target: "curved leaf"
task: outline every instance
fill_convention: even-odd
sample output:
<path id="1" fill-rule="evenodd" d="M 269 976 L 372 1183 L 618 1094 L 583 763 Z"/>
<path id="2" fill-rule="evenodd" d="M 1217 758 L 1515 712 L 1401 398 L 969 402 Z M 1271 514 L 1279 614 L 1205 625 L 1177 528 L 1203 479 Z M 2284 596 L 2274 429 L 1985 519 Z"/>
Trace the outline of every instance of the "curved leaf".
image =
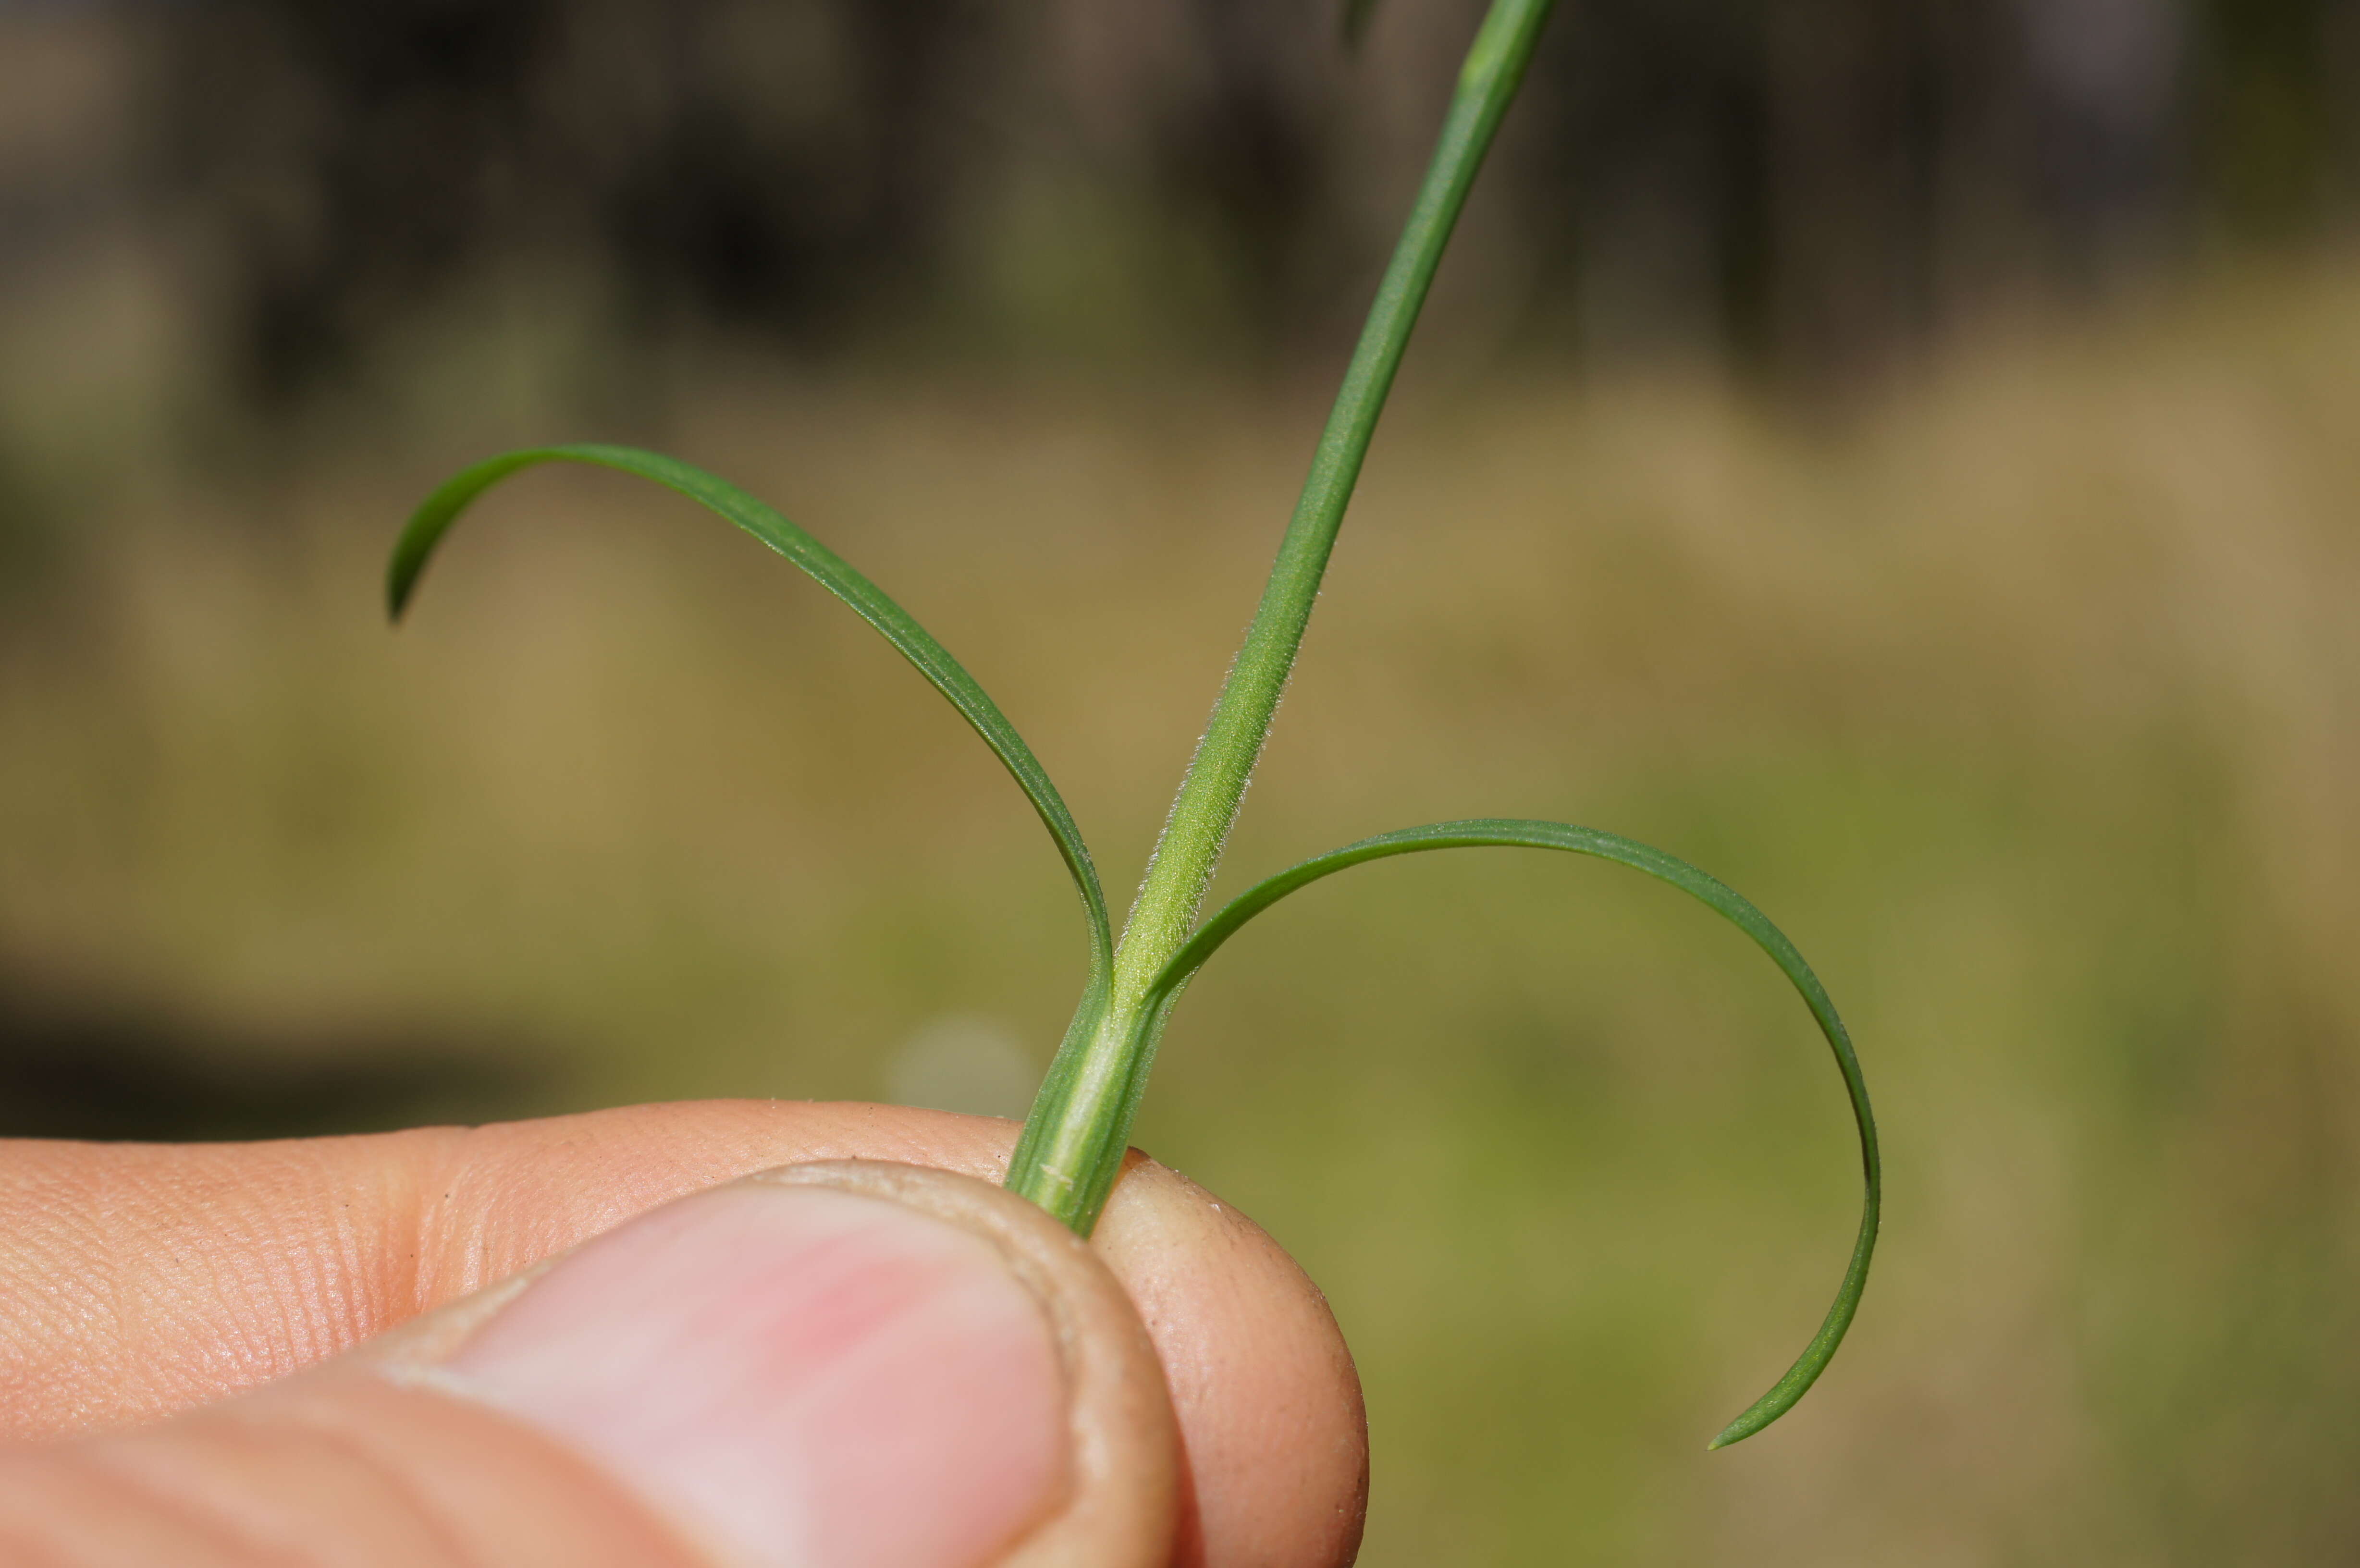
<path id="1" fill-rule="evenodd" d="M 478 463 L 444 483 L 420 506 L 399 537 L 388 572 L 389 614 L 399 620 L 432 553 L 453 523 L 483 491 L 522 469 L 556 461 L 610 468 L 649 479 L 704 506 L 792 561 L 874 627 L 957 710 L 1023 790 L 1053 838 L 1087 909 L 1091 950 L 1091 977 L 1083 1000 L 1086 1011 L 1102 993 L 1111 959 L 1110 926 L 1101 886 L 1078 827 L 1041 763 L 996 704 L 957 661 L 896 603 L 848 564 L 781 514 L 727 482 L 677 460 L 637 449 L 598 444 L 573 444 L 513 452 Z"/>
<path id="2" fill-rule="evenodd" d="M 1721 1448 L 1755 1433 L 1794 1407 L 1831 1359 L 1852 1321 L 1869 1270 L 1881 1212 L 1881 1161 L 1874 1115 L 1852 1041 L 1826 991 L 1793 943 L 1749 901 L 1710 876 L 1661 851 L 1614 834 L 1561 823 L 1529 820 L 1474 819 L 1423 826 L 1371 837 L 1300 863 L 1247 890 L 1213 915 L 1159 972 L 1149 991 L 1142 1030 L 1147 1042 L 1126 1090 L 1127 1108 L 1136 1108 L 1155 1040 L 1178 993 L 1218 948 L 1253 916 L 1304 886 L 1364 862 L 1407 854 L 1461 847 L 1506 846 L 1559 850 L 1612 861 L 1638 869 L 1694 897 L 1734 924 L 1767 954 L 1799 993 L 1820 1029 L 1843 1079 L 1857 1128 L 1864 1181 L 1863 1212 L 1849 1266 L 1820 1328 L 1786 1373 L 1717 1436 L 1710 1447 Z"/>

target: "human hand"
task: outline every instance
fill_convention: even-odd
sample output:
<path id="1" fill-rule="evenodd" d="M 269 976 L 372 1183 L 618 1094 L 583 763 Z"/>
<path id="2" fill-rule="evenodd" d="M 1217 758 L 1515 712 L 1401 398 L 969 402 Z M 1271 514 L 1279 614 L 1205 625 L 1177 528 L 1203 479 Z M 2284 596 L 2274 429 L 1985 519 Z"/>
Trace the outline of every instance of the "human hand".
<path id="1" fill-rule="evenodd" d="M 1009 1123 L 877 1105 L 716 1102 L 645 1106 L 504 1126 L 249 1145 L 134 1146 L 0 1141 L 0 1561 L 29 1563 L 553 1568 L 1319 1568 L 1350 1562 L 1359 1539 L 1367 1459 L 1357 1378 L 1324 1301 L 1262 1231 L 1164 1168 L 1135 1160 L 1087 1248 L 1028 1204 L 966 1177 L 995 1177 L 1014 1135 Z M 828 1165 L 741 1180 L 784 1166 L 858 1160 L 926 1167 Z"/>

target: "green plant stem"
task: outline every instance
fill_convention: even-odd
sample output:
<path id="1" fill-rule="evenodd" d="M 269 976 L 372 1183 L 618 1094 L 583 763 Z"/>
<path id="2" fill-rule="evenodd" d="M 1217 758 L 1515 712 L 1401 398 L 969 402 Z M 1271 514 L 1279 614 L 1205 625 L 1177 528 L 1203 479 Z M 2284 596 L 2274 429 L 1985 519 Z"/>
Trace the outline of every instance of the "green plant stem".
<path id="1" fill-rule="evenodd" d="M 1344 378 L 1265 591 L 1185 775 L 1117 948 L 1109 987 L 1087 994 L 1038 1096 L 1012 1160 L 1007 1184 L 1084 1235 L 1092 1228 L 1118 1171 L 1162 1019 L 1147 1005 L 1154 976 L 1188 941 L 1294 662 L 1373 430 L 1455 223 L 1555 0 L 1495 0 L 1464 62 L 1437 148 Z"/>

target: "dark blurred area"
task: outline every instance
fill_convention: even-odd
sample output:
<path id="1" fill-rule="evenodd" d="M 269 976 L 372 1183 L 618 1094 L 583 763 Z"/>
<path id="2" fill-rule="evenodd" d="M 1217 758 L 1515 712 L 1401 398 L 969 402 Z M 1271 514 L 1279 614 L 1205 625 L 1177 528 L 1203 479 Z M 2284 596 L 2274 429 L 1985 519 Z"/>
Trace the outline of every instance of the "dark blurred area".
<path id="1" fill-rule="evenodd" d="M 995 352 L 1216 354 L 1262 364 L 1330 353 L 1354 325 L 1475 5 L 1386 3 L 1358 51 L 1339 48 L 1333 4 L 1238 0 L 1004 5 L 972 0 L 202 0 L 111 5 L 17 3 L 4 14 L 18 51 L 89 54 L 64 68 L 112 78 L 113 98 L 58 108 L 61 158 L 15 159 L 0 175 L 8 267 L 85 245 L 96 223 L 163 224 L 200 281 L 191 308 L 241 395 L 271 408 L 357 373 L 388 342 L 489 271 L 519 265 L 595 283 L 600 330 L 627 348 L 693 322 L 804 357 L 945 341 Z M 2028 299 L 2071 299 L 2342 231 L 2360 189 L 2360 22 L 2346 0 L 1593 0 L 1557 18 L 1467 245 L 1502 340 L 1535 355 L 1699 347 L 1797 378 L 1857 375 Z M 1085 311 L 1028 297 L 1027 260 L 1052 250 L 1064 285 L 1104 295 Z M 604 361 L 617 384 L 646 372 L 627 354 Z"/>
<path id="2" fill-rule="evenodd" d="M 477 1040 L 466 1051 L 438 1040 L 432 1032 L 393 1029 L 378 1019 L 344 1030 L 311 1026 L 286 1041 L 218 1034 L 199 1022 L 97 999 L 86 991 L 54 994 L 15 976 L 0 974 L 0 1099 L 5 1136 L 151 1141 L 244 1139 L 369 1131 L 486 1118 L 513 1105 L 531 1076 L 510 1043 Z"/>
<path id="3" fill-rule="evenodd" d="M 1879 1271 L 1842 1357 L 1778 1431 L 1707 1461 L 1698 1449 L 1814 1328 L 1855 1221 L 1847 1123 L 1808 1024 L 1741 942 L 1606 869 L 1428 856 L 1290 901 L 1192 984 L 1146 1097 L 1139 1139 L 1266 1224 L 1328 1291 L 1368 1382 L 1377 1459 L 1369 1563 L 2285 1564 L 2360 1562 L 2360 0 L 1566 0 L 1442 269 L 1229 856 L 1239 879 L 1369 833 L 1483 811 L 1626 831 L 1727 877 L 1791 931 L 1847 1012 L 1885 1122 L 1892 1187 Z M 865 628 L 741 539 L 615 475 L 522 475 L 455 538 L 399 636 L 381 621 L 382 553 L 407 509 L 455 468 L 508 446 L 587 438 L 662 446 L 763 495 L 886 586 L 971 667 L 1054 771 L 1115 888 L 1136 874 L 1245 617 L 1480 8 L 1470 0 L 1380 0 L 1356 49 L 1334 5 L 1276 0 L 0 0 L 0 1134 L 184 1139 L 328 1133 L 714 1094 L 891 1099 L 986 1113 L 1021 1109 L 1079 983 L 1078 927 L 1037 824 L 978 747 Z"/>

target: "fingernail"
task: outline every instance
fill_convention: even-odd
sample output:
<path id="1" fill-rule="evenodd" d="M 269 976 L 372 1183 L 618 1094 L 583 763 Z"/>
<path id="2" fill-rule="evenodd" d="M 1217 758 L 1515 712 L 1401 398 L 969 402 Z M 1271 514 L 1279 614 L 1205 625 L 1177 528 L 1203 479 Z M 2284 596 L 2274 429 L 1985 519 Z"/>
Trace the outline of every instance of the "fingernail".
<path id="1" fill-rule="evenodd" d="M 474 1334 L 442 1370 L 460 1389 L 555 1435 L 634 1488 L 723 1563 L 752 1568 L 973 1568 L 990 1563 L 1059 1497 L 1068 1463 L 1065 1395 L 1056 1351 L 1041 1305 L 981 1237 L 887 1200 L 818 1188 L 743 1184 L 700 1194 L 643 1216 L 572 1253 Z"/>

